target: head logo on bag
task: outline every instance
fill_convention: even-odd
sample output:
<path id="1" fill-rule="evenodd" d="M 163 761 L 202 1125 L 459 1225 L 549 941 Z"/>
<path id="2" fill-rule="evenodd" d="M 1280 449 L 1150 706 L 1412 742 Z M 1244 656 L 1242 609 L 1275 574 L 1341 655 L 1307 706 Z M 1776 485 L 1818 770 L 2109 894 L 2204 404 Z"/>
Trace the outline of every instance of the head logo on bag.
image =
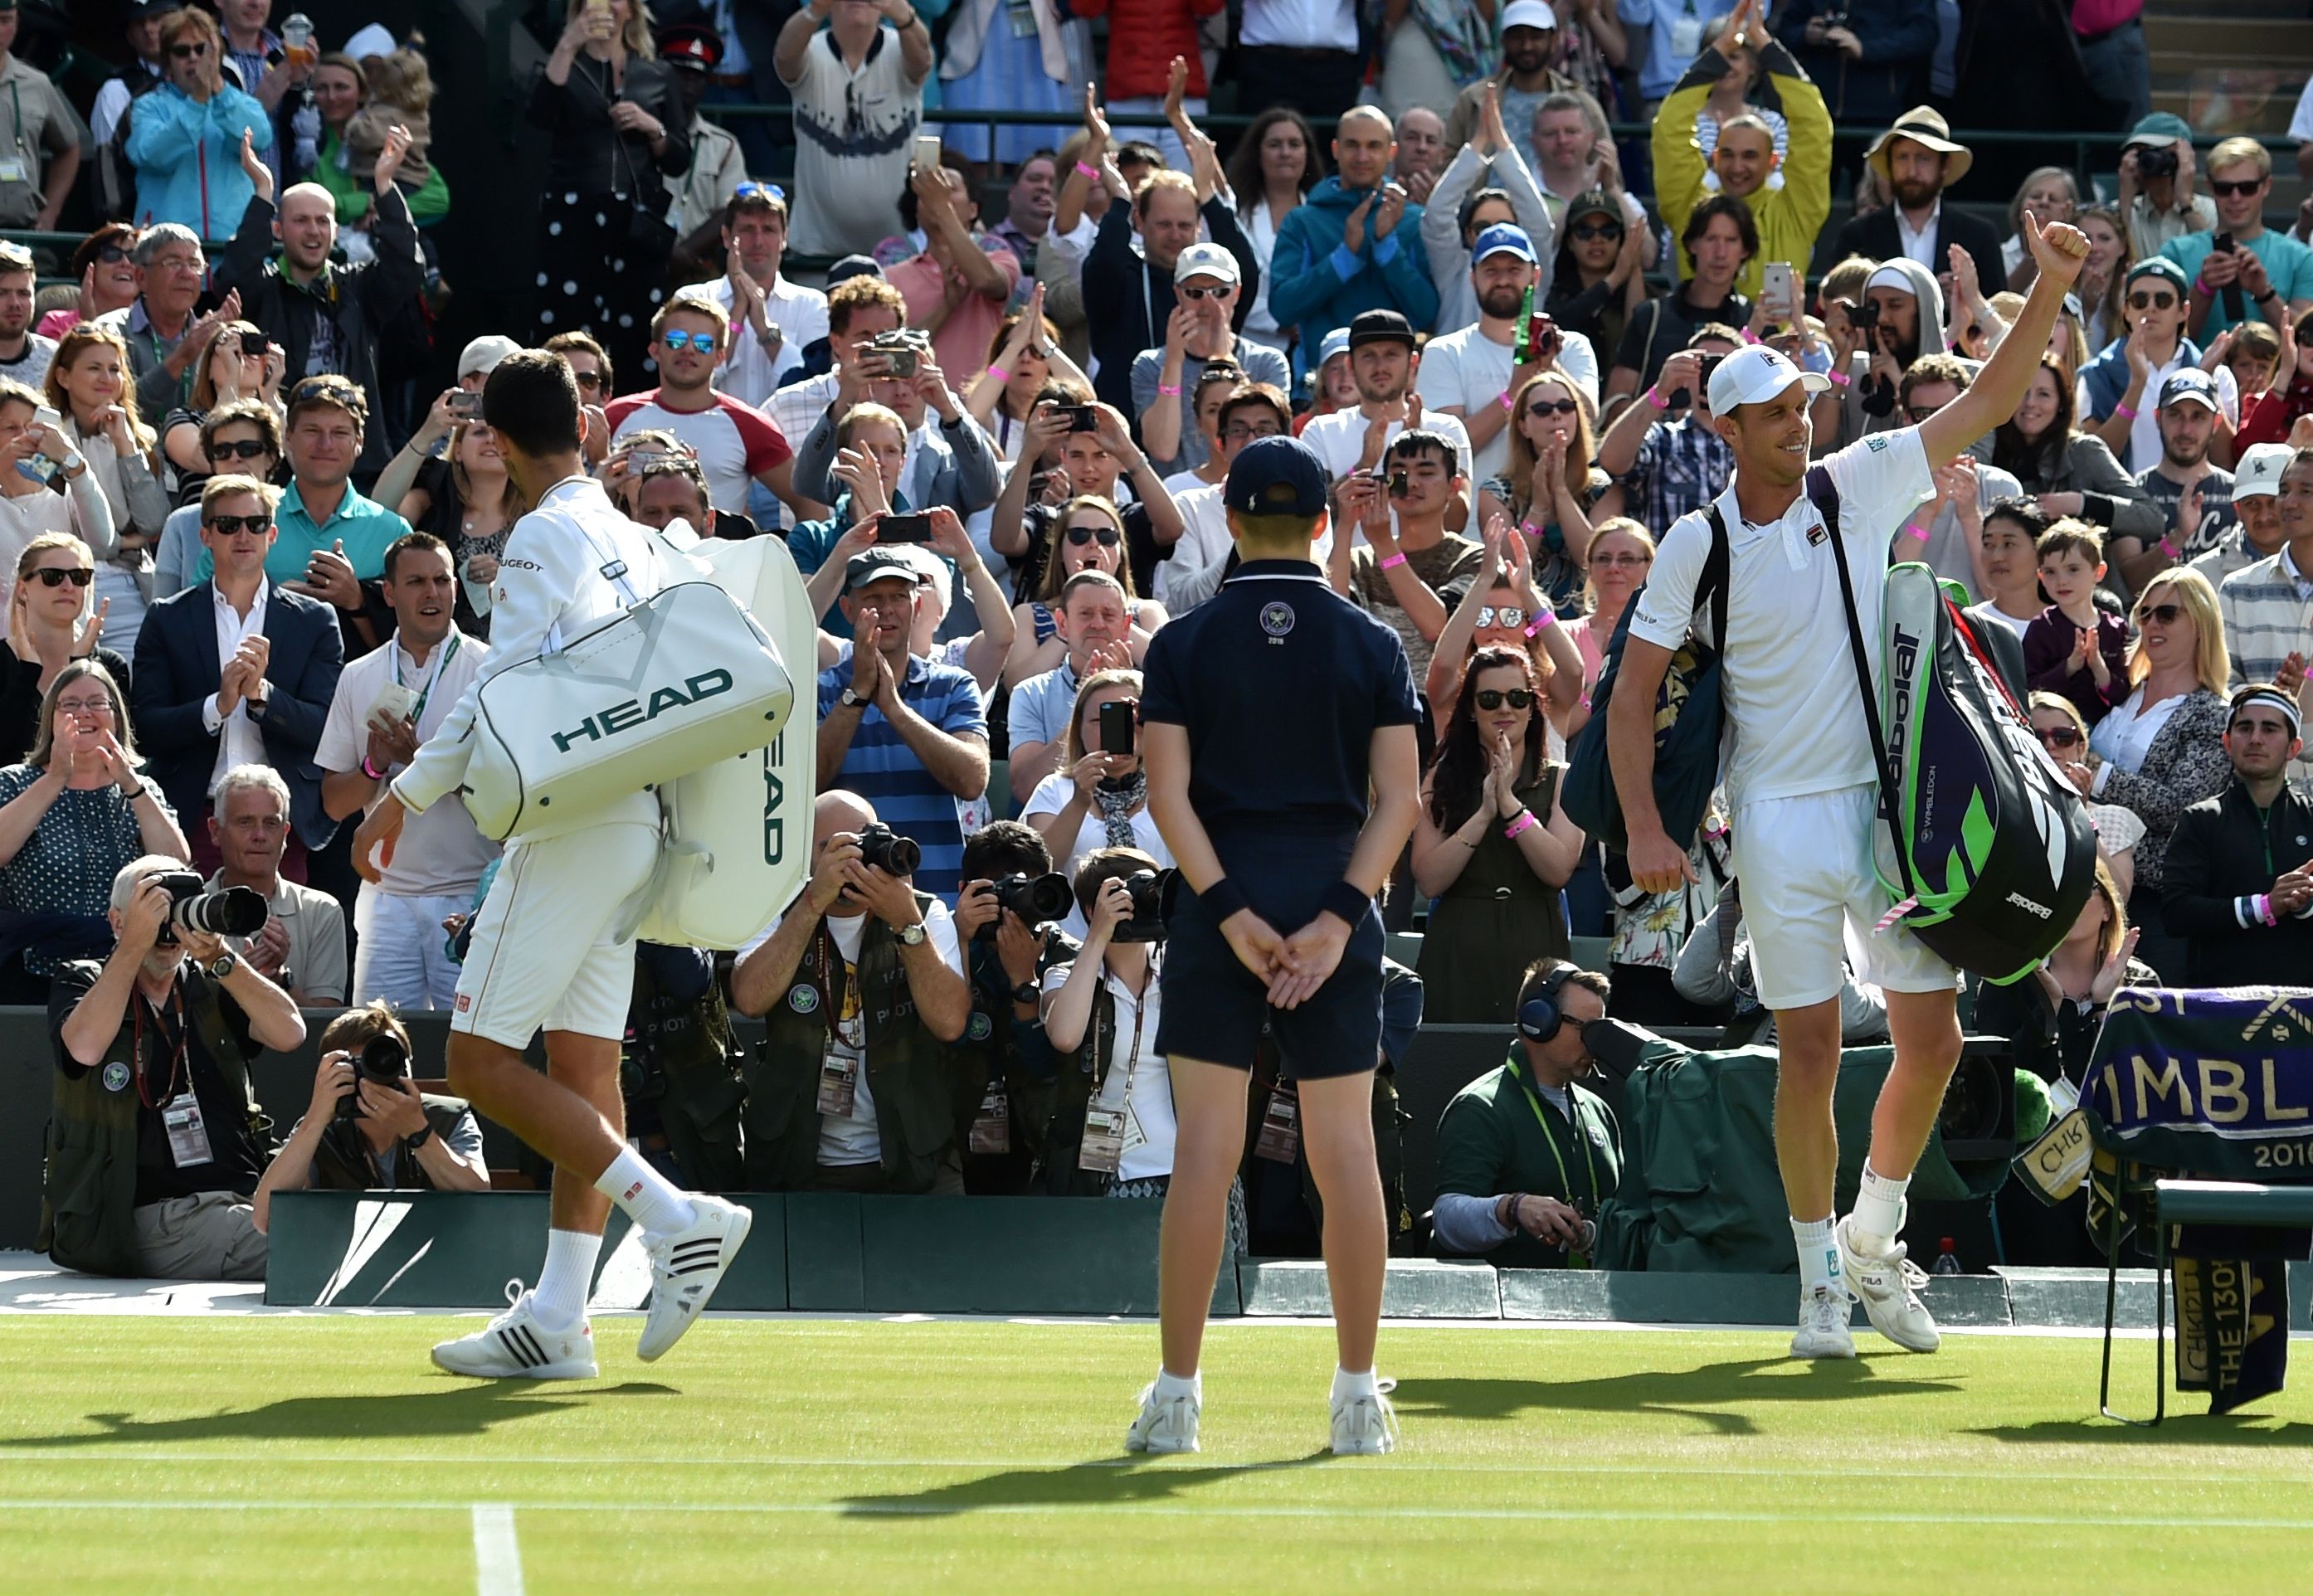
<path id="1" fill-rule="evenodd" d="M 665 710 L 689 706 L 729 691 L 734 684 L 731 672 L 717 668 L 654 690 L 646 706 L 631 697 L 589 715 L 572 730 L 550 734 L 558 750 L 565 754 L 582 737 L 599 741 L 655 719 Z"/>

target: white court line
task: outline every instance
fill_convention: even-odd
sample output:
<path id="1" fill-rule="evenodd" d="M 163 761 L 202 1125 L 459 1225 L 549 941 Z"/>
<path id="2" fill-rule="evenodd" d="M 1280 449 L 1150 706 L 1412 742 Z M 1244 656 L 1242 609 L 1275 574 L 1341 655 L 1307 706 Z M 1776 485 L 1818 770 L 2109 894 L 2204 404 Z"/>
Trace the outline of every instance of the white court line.
<path id="1" fill-rule="evenodd" d="M 501 1469 L 594 1466 L 637 1469 L 696 1468 L 880 1472 L 911 1469 L 951 1471 L 1101 1469 L 1135 1470 L 1149 1467 L 1142 1460 L 1126 1457 L 861 1458 L 754 1455 L 698 1456 L 514 1454 L 446 1456 L 438 1453 L 383 1454 L 365 1451 L 358 1459 L 362 1466 Z M 1509 1462 L 1418 1460 L 1401 1452 L 1386 1466 L 1393 1474 L 1468 1475 L 1472 1474 L 1693 1476 L 1725 1478 L 1854 1478 L 1853 1466 L 1688 1464 L 1667 1461 L 1620 1463 L 1535 1460 Z M 113 1469 L 126 1462 L 191 1462 L 305 1469 L 339 1459 L 175 1450 L 145 1450 L 128 1443 L 123 1450 L 88 1451 L 0 1446 L 0 1464 L 37 1460 L 43 1469 L 64 1463 L 87 1463 Z M 2111 1471 L 2050 1471 L 2021 1458 L 2011 1470 L 1979 1466 L 1940 1468 L 1869 1465 L 1871 1477 L 1900 1479 L 1981 1481 L 2003 1476 L 2036 1482 L 2110 1485 Z M 2300 1471 L 2267 1472 L 2226 1468 L 2210 1471 L 2198 1483 L 2244 1486 L 2302 1484 Z M 1245 1474 L 1306 1467 L 1305 1458 L 1232 1460 L 1207 1454 L 1207 1465 Z"/>
<path id="2" fill-rule="evenodd" d="M 1989 1525 L 2067 1530 L 2255 1530 L 2313 1535 L 2313 1521 L 2300 1518 L 2140 1514 L 1826 1512 L 1814 1506 L 1786 1513 L 1585 1505 L 1561 1509 L 1508 1507 L 1425 1507 L 1383 1504 L 1210 1504 L 1158 1502 L 981 1503 L 893 1499 L 819 1503 L 638 1503 L 631 1499 L 532 1501 L 500 1505 L 510 1527 L 513 1512 L 604 1515 L 682 1513 L 721 1516 L 961 1517 L 969 1515 L 1142 1514 L 1156 1517 L 1556 1522 L 1608 1521 L 1649 1524 L 1819 1524 L 1933 1526 Z M 158 1511 L 255 1513 L 310 1512 L 343 1516 L 348 1506 L 343 1499 L 290 1500 L 209 1499 L 174 1501 L 137 1498 L 0 1498 L 0 1512 L 99 1512 L 142 1514 Z M 477 1515 L 487 1510 L 475 1504 L 436 1501 L 369 1501 L 363 1510 L 438 1514 L 471 1506 Z M 1152 1484 L 1168 1471 L 1161 1467 L 1148 1470 Z M 1199 1470 L 1192 1465 L 1178 1471 L 1192 1478 Z"/>
<path id="3" fill-rule="evenodd" d="M 514 1508 L 510 1504 L 477 1503 L 471 1506 L 472 1531 L 477 1576 L 477 1596 L 523 1596 L 524 1588 L 519 1545 L 514 1528 Z"/>

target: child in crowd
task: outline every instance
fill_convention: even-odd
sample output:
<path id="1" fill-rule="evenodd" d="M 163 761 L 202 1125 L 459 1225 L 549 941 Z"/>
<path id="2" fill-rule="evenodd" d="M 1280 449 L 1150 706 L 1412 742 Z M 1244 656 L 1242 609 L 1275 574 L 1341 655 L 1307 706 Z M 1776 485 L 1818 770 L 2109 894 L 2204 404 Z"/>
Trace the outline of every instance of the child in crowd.
<path id="1" fill-rule="evenodd" d="M 2124 618 L 2099 609 L 2095 601 L 2097 586 L 2106 574 L 2100 533 L 2082 522 L 2069 519 L 2059 522 L 2039 538 L 2036 549 L 2040 581 L 2053 601 L 2023 633 L 2027 678 L 2032 690 L 2058 693 L 2076 706 L 2084 722 L 2091 727 L 2129 694 L 2126 662 L 2127 627 Z"/>

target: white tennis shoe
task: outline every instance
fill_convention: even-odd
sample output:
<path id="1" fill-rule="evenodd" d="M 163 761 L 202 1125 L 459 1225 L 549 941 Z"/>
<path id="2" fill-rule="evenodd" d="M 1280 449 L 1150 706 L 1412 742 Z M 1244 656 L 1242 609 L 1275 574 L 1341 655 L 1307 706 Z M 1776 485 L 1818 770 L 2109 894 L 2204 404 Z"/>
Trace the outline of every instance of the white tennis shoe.
<path id="1" fill-rule="evenodd" d="M 1140 1411 L 1129 1430 L 1125 1444 L 1127 1451 L 1159 1454 L 1199 1451 L 1200 1398 L 1191 1393 L 1162 1398 L 1154 1381 L 1140 1394 Z"/>
<path id="2" fill-rule="evenodd" d="M 1791 1344 L 1790 1355 L 1799 1359 L 1853 1358 L 1855 1352 L 1851 1327 L 1851 1300 L 1846 1289 L 1835 1283 L 1804 1290 L 1800 1301 L 1799 1325 Z"/>
<path id="3" fill-rule="evenodd" d="M 1334 1397 L 1331 1404 L 1332 1450 L 1335 1455 L 1377 1455 L 1394 1451 L 1399 1434 L 1394 1410 L 1386 1397 L 1395 1386 L 1394 1380 L 1379 1380 L 1373 1393 Z"/>
<path id="4" fill-rule="evenodd" d="M 745 1206 L 693 1193 L 688 1197 L 695 1210 L 694 1222 L 681 1232 L 646 1239 L 646 1249 L 652 1268 L 652 1292 L 637 1352 L 641 1361 L 653 1362 L 667 1352 L 697 1320 L 744 1242 L 752 1227 L 752 1215 Z"/>
<path id="5" fill-rule="evenodd" d="M 472 1335 L 435 1345 L 431 1355 L 435 1365 L 453 1374 L 485 1379 L 589 1380 L 599 1377 L 590 1325 L 584 1315 L 560 1331 L 548 1329 L 534 1317 L 534 1293 L 514 1280 L 506 1285 L 509 1309 Z"/>
<path id="6" fill-rule="evenodd" d="M 1840 1221 L 1834 1231 L 1845 1278 L 1862 1302 L 1870 1322 L 1884 1337 L 1910 1351 L 1927 1354 L 1939 1348 L 1940 1336 L 1932 1316 L 1918 1294 L 1929 1279 L 1925 1272 L 1908 1259 L 1905 1245 L 1897 1242 L 1884 1255 L 1860 1251 L 1852 1241 L 1852 1216 Z"/>

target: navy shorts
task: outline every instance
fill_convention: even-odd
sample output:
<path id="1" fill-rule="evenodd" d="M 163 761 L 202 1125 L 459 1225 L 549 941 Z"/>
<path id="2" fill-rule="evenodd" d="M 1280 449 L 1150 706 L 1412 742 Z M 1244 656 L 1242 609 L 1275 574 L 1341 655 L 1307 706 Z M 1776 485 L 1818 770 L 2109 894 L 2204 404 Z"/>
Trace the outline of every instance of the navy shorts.
<path id="1" fill-rule="evenodd" d="M 1156 1045 L 1160 1053 L 1250 1070 L 1265 1024 L 1280 1046 L 1283 1077 L 1297 1080 L 1327 1079 L 1372 1071 L 1378 1063 L 1382 1021 L 1382 964 L 1386 941 L 1378 910 L 1370 908 L 1352 931 L 1337 969 L 1317 992 L 1294 1010 L 1271 1009 L 1265 984 L 1244 965 L 1193 893 L 1181 890 L 1169 922 L 1162 971 L 1160 1022 Z M 1288 935 L 1306 919 L 1276 926 Z"/>

